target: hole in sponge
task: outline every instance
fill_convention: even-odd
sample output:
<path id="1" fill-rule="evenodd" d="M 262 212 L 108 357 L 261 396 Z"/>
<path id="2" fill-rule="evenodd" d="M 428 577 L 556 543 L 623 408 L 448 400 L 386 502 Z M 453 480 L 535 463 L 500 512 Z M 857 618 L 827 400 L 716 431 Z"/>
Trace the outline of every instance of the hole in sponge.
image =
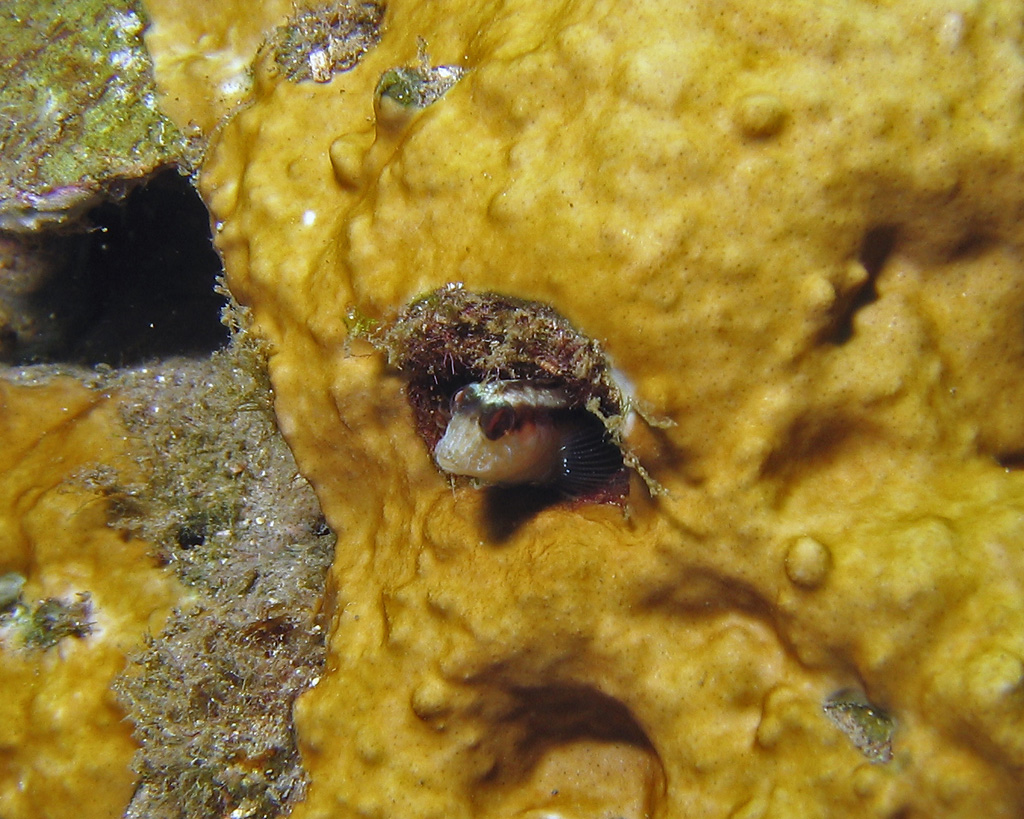
<path id="1" fill-rule="evenodd" d="M 622 503 L 629 487 L 619 439 L 628 403 L 613 379 L 611 365 L 598 343 L 581 333 L 551 307 L 494 293 L 475 293 L 450 284 L 416 300 L 403 310 L 392 326 L 372 339 L 407 378 L 406 391 L 418 432 L 444 469 L 454 474 L 472 476 L 497 485 L 544 484 L 550 488 L 553 503 L 567 496 L 576 501 Z M 487 419 L 487 410 L 506 401 L 517 409 L 509 418 L 523 419 L 514 436 L 491 442 L 487 428 L 474 425 L 474 412 Z M 507 458 L 491 471 L 477 466 L 493 456 Z M 441 451 L 437 448 L 449 429 L 453 430 Z M 456 394 L 467 397 L 453 410 Z"/>
<path id="2" fill-rule="evenodd" d="M 512 690 L 515 706 L 495 732 L 506 747 L 495 749 L 496 762 L 477 792 L 481 816 L 533 815 L 527 811 L 539 811 L 538 815 L 613 817 L 631 819 L 656 815 L 666 792 L 663 766 L 645 733 L 622 703 L 590 687 L 565 685 Z"/>

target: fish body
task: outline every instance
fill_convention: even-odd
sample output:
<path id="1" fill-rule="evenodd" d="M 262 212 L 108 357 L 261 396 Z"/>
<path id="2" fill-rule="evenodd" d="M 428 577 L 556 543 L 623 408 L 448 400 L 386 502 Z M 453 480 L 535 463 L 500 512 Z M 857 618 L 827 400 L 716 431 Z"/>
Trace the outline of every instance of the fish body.
<path id="1" fill-rule="evenodd" d="M 556 385 L 531 380 L 496 380 L 470 384 L 459 390 L 452 400 L 450 421 L 434 452 L 435 463 L 445 472 L 471 477 L 487 483 L 507 486 L 525 484 L 553 485 L 570 496 L 596 491 L 623 469 L 621 452 L 608 438 L 607 433 L 599 419 L 582 409 L 572 407 L 566 391 Z"/>

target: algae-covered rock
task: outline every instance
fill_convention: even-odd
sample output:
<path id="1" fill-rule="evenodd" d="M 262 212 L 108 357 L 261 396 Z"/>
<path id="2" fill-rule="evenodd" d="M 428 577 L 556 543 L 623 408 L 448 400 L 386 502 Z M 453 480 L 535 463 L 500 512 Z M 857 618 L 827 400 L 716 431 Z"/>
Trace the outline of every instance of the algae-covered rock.
<path id="1" fill-rule="evenodd" d="M 180 132 L 160 111 L 149 58 L 142 39 L 147 20 L 141 3 L 133 0 L 112 3 L 83 0 L 38 3 L 31 0 L 11 0 L 0 17 L 0 57 L 4 78 L 0 93 L 0 157 L 0 229 L 28 231 L 44 223 L 72 220 L 103 195 L 118 195 L 128 183 L 183 158 L 186 146 Z"/>
<path id="2" fill-rule="evenodd" d="M 306 776 L 296 747 L 291 704 L 319 675 L 325 658 L 323 633 L 316 620 L 333 541 L 310 486 L 297 474 L 293 458 L 275 426 L 262 348 L 241 332 L 229 347 L 205 359 L 171 361 L 110 374 L 107 384 L 117 389 L 125 422 L 135 442 L 130 452 L 145 469 L 146 483 L 131 483 L 121 476 L 95 478 L 119 503 L 116 525 L 144 536 L 167 570 L 172 570 L 190 591 L 190 606 L 175 612 L 164 629 L 136 648 L 129 664 L 113 685 L 139 746 L 133 765 L 139 782 L 125 813 L 126 819 L 201 819 L 222 814 L 266 818 L 286 813 L 304 794 Z"/>

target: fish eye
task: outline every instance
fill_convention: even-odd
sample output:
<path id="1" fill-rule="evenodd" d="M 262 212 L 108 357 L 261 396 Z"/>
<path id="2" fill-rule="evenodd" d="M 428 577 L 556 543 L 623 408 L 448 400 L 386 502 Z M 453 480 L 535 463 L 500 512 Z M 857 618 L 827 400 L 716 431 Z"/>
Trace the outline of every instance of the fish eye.
<path id="1" fill-rule="evenodd" d="M 516 414 L 512 407 L 504 406 L 485 412 L 481 415 L 479 423 L 484 435 L 490 440 L 497 440 L 513 429 L 516 423 Z"/>

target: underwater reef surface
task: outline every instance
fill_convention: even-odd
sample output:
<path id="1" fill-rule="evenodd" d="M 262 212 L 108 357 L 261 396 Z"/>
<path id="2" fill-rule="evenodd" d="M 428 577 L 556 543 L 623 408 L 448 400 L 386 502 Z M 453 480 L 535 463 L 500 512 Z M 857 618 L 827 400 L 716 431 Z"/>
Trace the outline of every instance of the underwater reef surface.
<path id="1" fill-rule="evenodd" d="M 1019 5 L 597 2 L 427 4 L 390 1 L 379 43 L 328 82 L 294 82 L 258 61 L 252 101 L 215 138 L 200 177 L 231 287 L 274 348 L 270 366 L 280 424 L 339 539 L 330 581 L 327 673 L 297 702 L 296 725 L 311 788 L 293 816 L 929 816 L 1018 816 L 1024 804 L 1018 773 L 1024 758 L 1024 566 L 1022 520 L 1024 313 L 1021 10 Z M 400 370 L 371 340 L 416 299 L 456 281 L 469 293 L 496 293 L 548 306 L 603 349 L 624 391 L 659 427 L 634 418 L 622 441 L 663 494 L 634 475 L 625 510 L 609 504 L 533 503 L 530 489 L 485 488 L 441 474 L 406 386 L 454 380 L 475 340 L 451 336 L 451 355 Z M 457 65 L 459 79 L 433 100 L 391 91 L 396 70 L 426 72 Z M 528 372 L 519 361 L 491 372 Z"/>
<path id="2" fill-rule="evenodd" d="M 48 693 L 11 698 L 0 799 L 3 817 L 37 816 L 43 798 L 78 807 L 98 787 L 93 816 L 425 817 L 1018 816 L 1024 811 L 1024 415 L 1024 227 L 1024 12 L 1018 4 L 669 2 L 352 2 L 294 8 L 290 2 L 183 4 L 152 0 L 147 38 L 164 109 L 207 150 L 198 176 L 233 299 L 234 343 L 215 356 L 35 383 L 39 370 L 7 372 L 0 417 L 9 445 L 0 578 L 5 674 L 22 674 Z M 567 498 L 557 485 L 493 486 L 441 472 L 433 456 L 453 421 L 474 410 L 486 444 L 521 446 L 543 422 L 596 426 L 629 469 L 627 482 Z M 142 593 L 119 594 L 108 560 Z M 92 703 L 68 724 L 66 702 Z M 465 396 L 517 394 L 515 405 Z M 588 463 L 560 452 L 575 475 Z"/>

